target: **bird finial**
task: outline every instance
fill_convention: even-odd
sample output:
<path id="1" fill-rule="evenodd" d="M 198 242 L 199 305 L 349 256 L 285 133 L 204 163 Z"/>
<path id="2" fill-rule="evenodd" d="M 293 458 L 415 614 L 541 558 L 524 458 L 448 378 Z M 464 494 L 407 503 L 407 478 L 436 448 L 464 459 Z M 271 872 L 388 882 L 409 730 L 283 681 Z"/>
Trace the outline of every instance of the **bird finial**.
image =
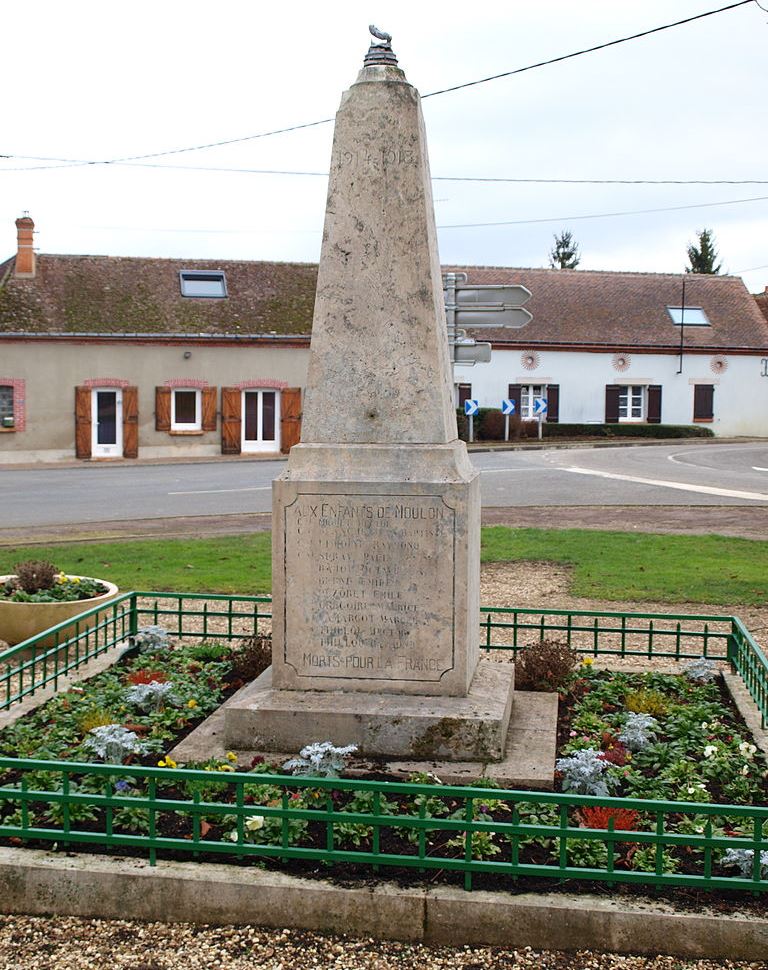
<path id="1" fill-rule="evenodd" d="M 382 45 L 371 45 L 374 46 L 390 46 L 391 44 L 392 38 L 390 34 L 380 30 L 375 25 L 369 25 L 369 30 L 372 36 L 384 42 Z"/>

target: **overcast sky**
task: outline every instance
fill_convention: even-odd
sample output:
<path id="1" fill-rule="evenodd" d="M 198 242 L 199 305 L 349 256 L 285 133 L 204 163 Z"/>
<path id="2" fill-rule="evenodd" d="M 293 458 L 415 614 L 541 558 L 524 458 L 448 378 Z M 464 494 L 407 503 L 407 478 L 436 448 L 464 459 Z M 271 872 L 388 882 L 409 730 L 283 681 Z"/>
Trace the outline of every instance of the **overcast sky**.
<path id="1" fill-rule="evenodd" d="M 318 260 L 327 184 L 324 176 L 188 171 L 167 166 L 268 169 L 324 173 L 329 165 L 332 125 L 146 160 L 155 167 L 87 165 L 19 171 L 19 167 L 46 164 L 19 155 L 102 161 L 234 139 L 333 117 L 342 91 L 354 81 L 368 46 L 370 21 L 390 32 L 402 69 L 422 94 L 586 48 L 722 6 L 727 0 L 581 0 L 491 0 L 479 3 L 345 0 L 324 3 L 173 0 L 40 0 L 3 6 L 1 150 L 0 172 L 0 261 L 15 252 L 15 218 L 28 209 L 35 221 L 40 252 L 220 259 Z M 763 185 L 573 185 L 433 181 L 441 260 L 445 263 L 545 267 L 555 232 L 570 229 L 581 246 L 581 269 L 683 272 L 687 246 L 700 228 L 712 228 L 726 271 L 742 275 L 753 293 L 768 285 L 768 197 L 767 77 L 768 15 L 756 3 L 561 63 L 426 99 L 423 103 L 433 178 L 764 180 Z M 726 202 L 751 199 L 737 204 L 598 218 L 576 217 Z M 516 222 L 525 224 L 463 228 L 467 223 Z"/>

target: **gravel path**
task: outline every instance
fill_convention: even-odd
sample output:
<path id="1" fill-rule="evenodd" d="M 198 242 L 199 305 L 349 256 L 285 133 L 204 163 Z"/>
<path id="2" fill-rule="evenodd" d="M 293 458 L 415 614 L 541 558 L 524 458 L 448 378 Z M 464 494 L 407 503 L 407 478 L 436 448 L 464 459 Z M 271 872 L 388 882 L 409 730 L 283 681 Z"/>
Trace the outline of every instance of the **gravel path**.
<path id="1" fill-rule="evenodd" d="M 457 949 L 343 938 L 289 930 L 267 931 L 251 927 L 198 927 L 189 925 L 90 920 L 73 918 L 42 918 L 0 917 L 0 970 L 82 970 L 106 967 L 123 970 L 249 970 L 260 967 L 272 970 L 414 970 L 510 970 L 514 968 L 540 968 L 548 970 L 720 970 L 766 970 L 768 963 L 685 961 L 670 957 L 651 958 L 596 954 L 588 952 L 569 953 L 472 947 Z"/>

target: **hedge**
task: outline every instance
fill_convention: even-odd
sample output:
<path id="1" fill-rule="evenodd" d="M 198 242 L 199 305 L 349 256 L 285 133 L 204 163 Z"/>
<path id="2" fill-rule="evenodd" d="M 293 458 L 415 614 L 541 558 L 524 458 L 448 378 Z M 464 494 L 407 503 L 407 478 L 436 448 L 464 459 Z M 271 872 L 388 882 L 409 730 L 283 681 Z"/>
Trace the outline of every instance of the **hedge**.
<path id="1" fill-rule="evenodd" d="M 597 438 L 601 439 L 620 438 L 707 438 L 715 436 L 711 428 L 697 425 L 676 425 L 633 423 L 619 423 L 615 424 L 551 423 L 544 422 L 542 430 L 544 439 L 561 438 Z M 474 441 L 504 441 L 504 417 L 497 408 L 481 408 L 474 416 Z M 534 420 L 522 421 L 518 415 L 511 415 L 509 440 L 534 439 L 538 437 L 538 422 Z M 457 409 L 457 421 L 460 440 L 468 441 L 468 420 L 462 409 Z"/>

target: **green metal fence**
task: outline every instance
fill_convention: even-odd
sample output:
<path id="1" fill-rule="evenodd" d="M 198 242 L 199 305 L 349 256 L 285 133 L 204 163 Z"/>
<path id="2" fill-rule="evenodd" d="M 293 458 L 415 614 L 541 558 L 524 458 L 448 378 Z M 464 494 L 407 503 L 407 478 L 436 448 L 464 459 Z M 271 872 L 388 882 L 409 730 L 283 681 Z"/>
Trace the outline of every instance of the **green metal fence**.
<path id="1" fill-rule="evenodd" d="M 763 716 L 763 727 L 768 723 L 768 660 L 741 622 L 733 616 L 481 607 L 481 647 L 516 653 L 530 643 L 543 638 L 565 639 L 584 655 L 652 660 L 684 660 L 703 656 L 717 660 L 728 660 L 740 675 Z M 128 592 L 103 607 L 92 609 L 0 654 L 0 711 L 49 685 L 56 689 L 62 676 L 122 643 L 142 625 L 163 625 L 174 637 L 243 639 L 270 630 L 271 597 L 157 592 Z"/>
<path id="2" fill-rule="evenodd" d="M 473 873 L 510 878 L 535 877 L 766 891 L 762 861 L 768 852 L 768 808 L 637 800 L 398 783 L 71 763 L 0 758 L 0 836 L 34 842 L 134 847 L 155 861 L 158 852 L 264 857 L 411 869 L 457 871 L 471 889 Z M 270 597 L 129 592 L 0 654 L 0 710 L 46 687 L 57 689 L 62 676 L 111 649 L 120 649 L 141 626 L 160 624 L 178 638 L 237 640 L 270 631 Z M 702 656 L 729 661 L 742 678 L 764 717 L 768 718 L 768 661 L 739 619 L 721 616 L 482 608 L 482 647 L 515 653 L 541 638 L 566 639 L 583 654 L 676 660 Z M 728 849 L 743 850 L 747 873 L 725 869 L 721 859 Z M 589 808 L 603 806 L 603 825 L 589 821 Z M 634 819 L 631 829 L 620 812 L 629 812 Z"/>
<path id="3" fill-rule="evenodd" d="M 768 808 L 591 797 L 549 793 L 343 779 L 300 778 L 293 776 L 25 760 L 0 758 L 2 776 L 0 837 L 67 846 L 128 847 L 147 854 L 152 865 L 160 855 L 176 854 L 234 859 L 261 858 L 355 865 L 376 871 L 387 868 L 461 873 L 467 890 L 478 873 L 509 881 L 529 877 L 766 892 L 768 880 L 761 875 L 761 863 L 768 848 Z M 741 850 L 742 866 L 735 871 L 722 863 L 728 849 Z M 609 814 L 607 824 L 596 825 L 589 815 L 598 807 Z"/>

